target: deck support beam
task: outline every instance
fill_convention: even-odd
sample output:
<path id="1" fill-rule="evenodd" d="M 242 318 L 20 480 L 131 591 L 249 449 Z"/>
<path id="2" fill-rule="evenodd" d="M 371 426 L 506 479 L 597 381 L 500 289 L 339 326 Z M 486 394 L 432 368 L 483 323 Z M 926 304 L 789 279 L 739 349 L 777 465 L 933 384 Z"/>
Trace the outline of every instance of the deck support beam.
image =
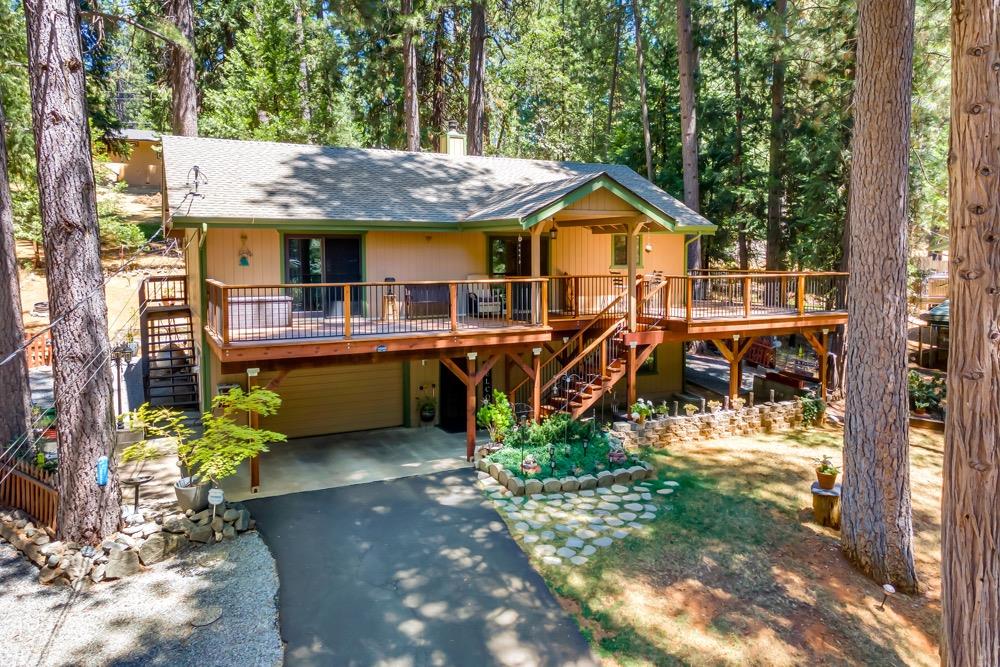
<path id="1" fill-rule="evenodd" d="M 627 350 L 626 365 L 627 410 L 630 410 L 632 405 L 637 402 L 637 366 L 638 368 L 636 349 L 636 344 L 628 344 Z"/>
<path id="2" fill-rule="evenodd" d="M 817 356 L 819 362 L 820 396 L 822 400 L 826 401 L 828 393 L 828 368 L 829 364 L 828 355 L 829 350 L 828 337 L 828 329 L 823 329 L 818 339 L 815 332 L 805 331 L 802 334 L 810 344 Z"/>
<path id="3" fill-rule="evenodd" d="M 259 491 L 260 481 L 260 465 L 259 456 L 255 456 L 250 458 L 250 481 L 251 493 L 255 494 Z M 282 381 L 288 374 L 290 370 L 284 369 L 279 371 L 264 387 L 264 389 L 273 391 L 279 386 Z M 259 428 L 259 415 L 253 413 L 249 413 L 249 425 L 253 428 Z M 252 381 L 253 376 L 248 375 L 248 392 L 253 388 Z"/>
<path id="4" fill-rule="evenodd" d="M 742 362 L 756 338 L 751 336 L 745 338 L 741 341 L 738 335 L 733 337 L 731 343 L 721 339 L 713 339 L 713 342 L 730 365 L 729 399 L 733 400 L 738 396 L 742 383 Z"/>
<path id="5" fill-rule="evenodd" d="M 441 363 L 466 385 L 466 401 L 467 415 L 466 424 L 467 446 L 467 460 L 472 461 L 474 455 L 476 440 L 476 407 L 477 401 L 476 390 L 478 386 L 493 367 L 503 356 L 502 354 L 493 354 L 476 370 L 477 353 L 471 352 L 466 355 L 466 370 L 464 371 L 460 368 L 449 358 L 443 354 L 440 358 Z"/>

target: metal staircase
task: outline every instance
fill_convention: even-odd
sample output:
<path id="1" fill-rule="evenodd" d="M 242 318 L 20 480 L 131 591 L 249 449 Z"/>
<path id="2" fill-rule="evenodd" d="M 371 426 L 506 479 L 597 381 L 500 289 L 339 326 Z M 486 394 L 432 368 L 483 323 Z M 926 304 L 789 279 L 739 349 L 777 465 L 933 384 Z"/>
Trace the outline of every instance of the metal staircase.
<path id="1" fill-rule="evenodd" d="M 144 387 L 146 400 L 152 405 L 186 408 L 199 407 L 198 372 L 191 308 L 187 302 L 186 276 L 152 276 L 144 280 L 139 290 L 141 341 L 141 348 L 144 361 Z"/>

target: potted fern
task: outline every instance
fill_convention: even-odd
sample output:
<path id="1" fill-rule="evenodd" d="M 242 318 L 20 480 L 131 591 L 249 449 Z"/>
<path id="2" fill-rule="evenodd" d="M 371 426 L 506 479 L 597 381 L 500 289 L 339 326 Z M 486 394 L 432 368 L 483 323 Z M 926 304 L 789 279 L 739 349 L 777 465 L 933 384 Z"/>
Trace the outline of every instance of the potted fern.
<path id="1" fill-rule="evenodd" d="M 835 466 L 829 456 L 823 456 L 817 463 L 816 471 L 818 483 L 821 489 L 828 490 L 834 489 L 839 472 L 839 468 Z"/>
<path id="2" fill-rule="evenodd" d="M 166 440 L 175 441 L 177 449 L 178 464 L 181 468 L 181 476 L 174 486 L 175 493 L 179 507 L 183 510 L 191 509 L 198 512 L 208 506 L 208 496 L 209 484 L 191 473 L 192 461 L 186 456 L 190 451 L 189 442 L 194 432 L 185 413 L 173 408 L 152 406 L 148 403 L 144 403 L 138 408 L 128 413 L 124 417 L 131 427 L 143 433 L 143 438 L 123 449 L 121 459 L 123 463 L 139 463 L 164 455 L 161 445 Z"/>

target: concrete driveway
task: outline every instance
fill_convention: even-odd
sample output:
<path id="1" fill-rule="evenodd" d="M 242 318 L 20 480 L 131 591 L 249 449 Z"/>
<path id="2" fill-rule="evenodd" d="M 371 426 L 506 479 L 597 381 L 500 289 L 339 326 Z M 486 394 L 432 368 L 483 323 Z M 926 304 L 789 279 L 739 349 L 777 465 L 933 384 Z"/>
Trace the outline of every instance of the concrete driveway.
<path id="1" fill-rule="evenodd" d="M 281 633 L 286 646 L 287 665 L 424 666 L 552 665 L 577 666 L 597 664 L 574 621 L 564 613 L 494 510 L 474 486 L 475 471 L 467 469 L 247 501 L 277 562 L 280 583 L 279 602 Z"/>

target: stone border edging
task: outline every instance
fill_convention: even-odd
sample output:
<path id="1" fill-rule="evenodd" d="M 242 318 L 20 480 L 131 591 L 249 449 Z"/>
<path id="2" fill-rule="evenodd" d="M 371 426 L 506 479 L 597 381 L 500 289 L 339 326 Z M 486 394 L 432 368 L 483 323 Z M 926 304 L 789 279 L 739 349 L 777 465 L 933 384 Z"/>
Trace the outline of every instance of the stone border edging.
<path id="1" fill-rule="evenodd" d="M 515 496 L 528 496 L 539 493 L 577 492 L 575 491 L 609 487 L 615 484 L 622 484 L 632 481 L 641 481 L 653 477 L 655 473 L 651 465 L 645 462 L 626 468 L 599 471 L 596 475 L 567 476 L 560 478 L 550 477 L 539 480 L 535 478 L 524 479 L 515 475 L 496 462 L 490 462 L 477 454 L 475 465 L 477 470 L 488 473 Z"/>

